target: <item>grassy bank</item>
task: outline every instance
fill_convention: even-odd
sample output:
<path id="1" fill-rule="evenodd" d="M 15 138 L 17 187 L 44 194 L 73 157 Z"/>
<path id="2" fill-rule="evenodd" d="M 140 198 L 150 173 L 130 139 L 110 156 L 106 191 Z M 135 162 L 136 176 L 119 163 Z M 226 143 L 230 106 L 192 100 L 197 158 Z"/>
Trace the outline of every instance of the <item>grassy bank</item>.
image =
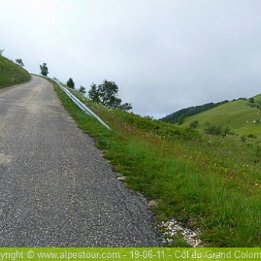
<path id="1" fill-rule="evenodd" d="M 0 56 L 0 88 L 22 83 L 30 80 L 31 78 L 30 74 L 24 69 L 23 68 L 4 57 L 2 56 Z"/>
<path id="2" fill-rule="evenodd" d="M 61 90 L 56 85 L 55 89 L 63 104 L 78 124 L 80 128 L 95 138 L 98 147 L 105 151 L 105 157 L 110 160 L 115 170 L 126 176 L 126 182 L 129 187 L 142 193 L 151 199 L 160 199 L 159 204 L 152 209 L 159 219 L 166 220 L 175 217 L 192 229 L 201 228 L 201 238 L 205 246 L 260 246 L 261 238 L 261 157 L 260 140 L 248 140 L 243 142 L 237 137 L 231 136 L 225 138 L 203 135 L 189 129 L 182 129 L 169 124 L 159 122 L 148 118 L 144 118 L 117 110 L 109 110 L 85 99 L 84 100 L 112 129 L 112 131 L 107 130 L 96 121 L 79 110 Z M 76 95 L 83 99 L 82 95 Z"/>

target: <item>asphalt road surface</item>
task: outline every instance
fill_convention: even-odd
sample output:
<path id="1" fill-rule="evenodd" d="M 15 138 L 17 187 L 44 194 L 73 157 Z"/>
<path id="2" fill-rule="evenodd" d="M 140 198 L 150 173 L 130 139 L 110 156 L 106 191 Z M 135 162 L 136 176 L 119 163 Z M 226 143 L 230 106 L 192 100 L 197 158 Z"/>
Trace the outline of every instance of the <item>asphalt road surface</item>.
<path id="1" fill-rule="evenodd" d="M 79 129 L 60 103 L 50 83 L 40 77 L 33 77 L 29 83 L 12 87 L 5 88 L 0 90 L 0 246 L 14 246 L 18 247 L 45 246 L 89 247 L 94 246 L 100 247 L 119 246 L 159 246 L 161 241 L 159 236 L 154 228 L 154 219 L 148 208 L 144 198 L 136 193 L 125 188 L 124 184 L 117 180 L 117 176 L 111 169 L 108 162 L 102 158 L 102 153 L 95 146 L 93 140 Z"/>

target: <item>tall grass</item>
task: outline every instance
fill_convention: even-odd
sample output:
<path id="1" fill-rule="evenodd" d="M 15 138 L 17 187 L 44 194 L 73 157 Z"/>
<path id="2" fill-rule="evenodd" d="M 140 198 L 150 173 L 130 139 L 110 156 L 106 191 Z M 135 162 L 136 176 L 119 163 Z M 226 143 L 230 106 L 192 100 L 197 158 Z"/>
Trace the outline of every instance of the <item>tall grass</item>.
<path id="1" fill-rule="evenodd" d="M 160 220 L 167 220 L 174 217 L 191 228 L 198 228 L 202 231 L 201 238 L 205 246 L 260 246 L 261 238 L 261 165 L 260 156 L 256 154 L 255 146 L 257 146 L 260 140 L 241 142 L 239 138 L 233 137 L 222 138 L 203 135 L 189 129 L 183 129 L 147 118 L 143 118 L 136 115 L 116 110 L 110 110 L 92 103 L 77 93 L 78 97 L 88 104 L 91 108 L 111 126 L 113 131 L 107 130 L 96 121 L 79 110 L 59 88 L 54 87 L 63 104 L 73 117 L 81 128 L 95 138 L 98 146 L 105 151 L 105 157 L 110 160 L 115 170 L 126 176 L 126 182 L 129 187 L 142 193 L 150 199 L 160 199 L 158 207 L 152 209 Z"/>
<path id="2" fill-rule="evenodd" d="M 30 74 L 24 69 L 23 68 L 4 57 L 2 56 L 0 56 L 0 88 L 17 84 L 25 82 L 30 80 L 31 78 Z"/>

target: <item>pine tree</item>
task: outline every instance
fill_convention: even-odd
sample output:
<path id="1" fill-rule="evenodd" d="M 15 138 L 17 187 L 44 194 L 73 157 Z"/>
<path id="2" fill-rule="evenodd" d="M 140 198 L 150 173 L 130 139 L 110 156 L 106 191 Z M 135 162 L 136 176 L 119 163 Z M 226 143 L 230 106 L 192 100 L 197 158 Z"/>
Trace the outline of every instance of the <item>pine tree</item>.
<path id="1" fill-rule="evenodd" d="M 46 63 L 42 63 L 44 64 L 40 65 L 41 73 L 43 76 L 47 76 L 49 74 L 47 64 Z"/>
<path id="2" fill-rule="evenodd" d="M 68 78 L 70 79 L 67 81 L 67 86 L 70 88 L 75 89 L 75 84 L 72 78 Z"/>

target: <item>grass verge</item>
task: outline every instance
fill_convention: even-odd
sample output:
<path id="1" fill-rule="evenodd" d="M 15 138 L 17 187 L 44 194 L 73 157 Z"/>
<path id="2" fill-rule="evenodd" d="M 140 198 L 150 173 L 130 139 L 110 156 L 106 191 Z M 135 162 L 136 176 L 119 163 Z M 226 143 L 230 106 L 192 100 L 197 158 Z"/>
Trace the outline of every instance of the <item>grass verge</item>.
<path id="1" fill-rule="evenodd" d="M 115 170 L 125 176 L 128 187 L 141 192 L 146 196 L 152 199 L 159 199 L 159 203 L 153 210 L 159 219 L 166 220 L 174 217 L 193 229 L 198 228 L 202 231 L 201 238 L 205 246 L 215 246 L 240 247 L 260 246 L 261 238 L 261 177 L 260 172 L 261 166 L 259 146 L 260 140 L 253 142 L 242 142 L 236 137 L 230 137 L 224 138 L 201 135 L 194 131 L 180 128 L 153 120 L 117 110 L 110 110 L 92 103 L 79 94 L 75 94 L 109 124 L 113 131 L 109 131 L 92 118 L 86 115 L 76 107 L 66 95 L 54 84 L 56 92 L 62 103 L 75 120 L 81 129 L 95 138 L 98 147 L 105 151 L 105 157 L 110 160 Z"/>
<path id="2" fill-rule="evenodd" d="M 24 69 L 23 68 L 4 57 L 2 56 L 0 56 L 0 88 L 22 83 L 29 81 L 31 79 L 31 75 Z"/>

